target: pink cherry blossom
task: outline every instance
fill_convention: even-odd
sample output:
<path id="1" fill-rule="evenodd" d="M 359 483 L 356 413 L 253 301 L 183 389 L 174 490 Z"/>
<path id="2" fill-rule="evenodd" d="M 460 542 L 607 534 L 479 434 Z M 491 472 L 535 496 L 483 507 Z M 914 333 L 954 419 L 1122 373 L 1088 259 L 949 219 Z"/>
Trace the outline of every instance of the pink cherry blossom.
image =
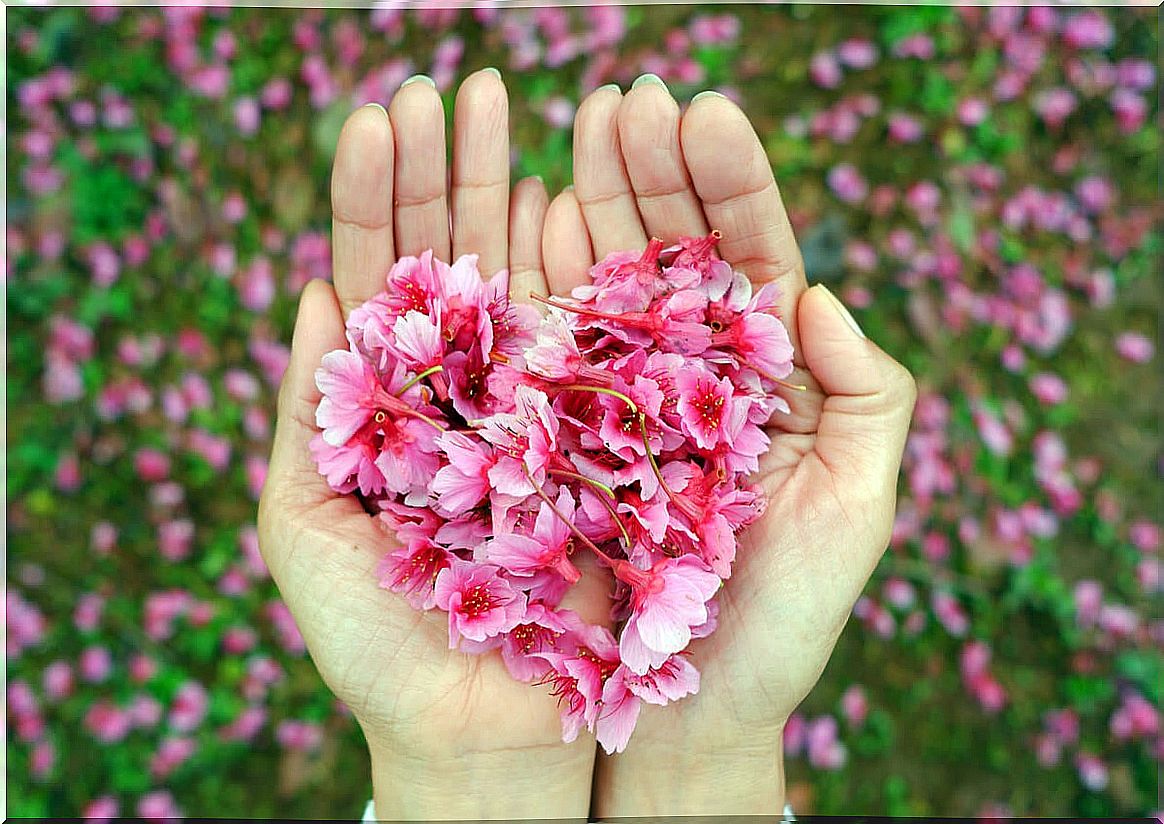
<path id="1" fill-rule="evenodd" d="M 523 619 L 526 606 L 525 599 L 503 578 L 498 575 L 499 568 L 488 565 L 473 566 L 466 562 L 456 560 L 438 574 L 435 584 L 436 605 L 448 612 L 450 648 L 456 649 L 461 636 L 475 642 L 513 630 Z"/>

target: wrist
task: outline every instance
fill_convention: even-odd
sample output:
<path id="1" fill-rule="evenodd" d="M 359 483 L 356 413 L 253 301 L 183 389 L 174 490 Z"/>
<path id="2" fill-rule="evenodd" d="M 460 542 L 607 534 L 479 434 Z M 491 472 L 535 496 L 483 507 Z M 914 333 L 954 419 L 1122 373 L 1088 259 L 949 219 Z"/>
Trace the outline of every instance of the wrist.
<path id="1" fill-rule="evenodd" d="M 745 741 L 729 741 L 724 735 L 702 740 L 677 734 L 668 741 L 636 743 L 633 737 L 625 752 L 612 756 L 599 755 L 595 766 L 594 815 L 603 818 L 631 816 L 752 815 L 781 815 L 785 808 L 785 790 L 782 733 L 777 730 L 765 735 L 752 735 Z"/>
<path id="2" fill-rule="evenodd" d="M 571 745 L 554 744 L 511 750 L 460 753 L 447 756 L 435 754 L 416 755 L 369 744 L 375 814 L 382 821 L 484 820 L 497 819 L 574 819 L 583 823 L 588 816 L 595 751 L 593 743 L 580 740 Z"/>

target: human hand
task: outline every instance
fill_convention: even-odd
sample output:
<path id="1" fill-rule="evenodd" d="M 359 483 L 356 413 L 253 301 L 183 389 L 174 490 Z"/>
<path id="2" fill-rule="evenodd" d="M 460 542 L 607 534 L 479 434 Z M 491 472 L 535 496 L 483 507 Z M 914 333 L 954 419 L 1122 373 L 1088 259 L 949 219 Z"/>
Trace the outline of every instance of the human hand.
<path id="1" fill-rule="evenodd" d="M 579 107 L 574 128 L 574 191 L 563 191 L 548 208 L 543 243 L 546 276 L 552 291 L 562 295 L 586 280 L 587 267 L 613 250 L 642 248 L 650 235 L 666 241 L 721 230 L 720 255 L 757 284 L 776 282 L 781 291 L 780 310 L 797 354 L 790 382 L 807 385 L 807 391 L 781 390 L 792 411 L 771 421 L 771 446 L 755 479 L 770 498 L 765 516 L 741 535 L 733 575 L 719 595 L 719 628 L 712 636 L 692 642 L 692 661 L 703 675 L 699 694 L 676 705 L 644 705 L 626 751 L 613 757 L 598 755 L 594 815 L 775 814 L 783 807 L 782 729 L 785 721 L 818 680 L 855 601 L 887 545 L 893 522 L 897 476 L 917 389 L 908 372 L 861 333 L 849 314 L 823 286 L 808 289 L 802 260 L 762 145 L 743 112 L 721 95 L 699 96 L 683 115 L 664 85 L 647 77 L 623 97 L 615 86 L 596 90 Z"/>
<path id="2" fill-rule="evenodd" d="M 432 248 L 441 260 L 475 251 L 485 277 L 508 266 L 515 294 L 542 288 L 540 242 L 548 198 L 540 180 L 524 179 L 510 192 L 507 94 L 499 76 L 487 70 L 470 76 L 459 89 L 454 114 L 451 191 L 446 189 L 445 119 L 440 95 L 423 77 L 400 88 L 388 111 L 364 106 L 350 116 L 339 137 L 332 178 L 334 288 L 320 280 L 309 283 L 301 296 L 290 361 L 280 394 L 277 431 L 258 518 L 262 553 L 325 682 L 352 711 L 369 742 L 376 813 L 384 819 L 582 818 L 587 815 L 595 751 L 583 741 L 564 746 L 555 698 L 514 680 L 497 655 L 470 655 L 448 648 L 447 620 L 441 611 L 417 612 L 401 597 L 378 586 L 375 571 L 394 540 L 354 497 L 333 492 L 317 469 L 307 445 L 317 431 L 314 412 L 320 397 L 313 376 L 325 352 L 347 347 L 343 321 L 350 311 L 384 288 L 384 276 L 396 258 Z M 563 603 L 591 623 L 602 620 L 601 597 L 586 592 L 591 576 Z"/>

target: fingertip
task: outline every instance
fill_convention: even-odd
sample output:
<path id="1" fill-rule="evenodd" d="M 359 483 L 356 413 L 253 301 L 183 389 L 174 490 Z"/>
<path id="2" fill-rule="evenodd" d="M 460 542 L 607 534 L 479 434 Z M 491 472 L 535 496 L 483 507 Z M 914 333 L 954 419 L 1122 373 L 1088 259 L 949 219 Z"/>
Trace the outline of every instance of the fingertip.
<path id="1" fill-rule="evenodd" d="M 574 129 L 576 148 L 579 140 L 588 135 L 603 134 L 617 115 L 617 110 L 624 98 L 622 92 L 616 87 L 602 87 L 590 93 L 579 106 L 575 116 Z"/>
<path id="2" fill-rule="evenodd" d="M 514 188 L 514 197 L 522 202 L 527 202 L 542 206 L 543 210 L 549 207 L 549 196 L 543 178 L 537 174 L 520 179 Z"/>
<path id="3" fill-rule="evenodd" d="M 461 83 L 456 95 L 455 103 L 457 107 L 471 106 L 475 112 L 481 108 L 489 107 L 508 106 L 507 88 L 498 70 L 486 68 L 473 73 Z"/>
<path id="4" fill-rule="evenodd" d="M 331 183 L 333 206 L 343 217 L 353 212 L 368 211 L 369 206 L 379 207 L 383 204 L 375 196 L 375 190 L 383 187 L 390 178 L 394 149 L 394 140 L 391 122 L 386 110 L 378 104 L 368 104 L 358 108 L 348 116 L 341 129 L 337 143 Z"/>
<path id="5" fill-rule="evenodd" d="M 514 300 L 523 303 L 529 303 L 529 292 L 543 293 L 548 289 L 544 273 L 542 241 L 548 205 L 548 195 L 540 177 L 531 176 L 522 179 L 514 187 L 511 198 L 509 227 L 510 235 L 509 261 L 510 277 L 510 293 Z"/>
<path id="6" fill-rule="evenodd" d="M 581 206 L 572 187 L 567 187 L 550 201 L 546 215 L 542 241 L 542 250 L 546 279 L 551 292 L 557 295 L 567 295 L 573 288 L 586 282 L 589 269 L 594 263 L 594 255 Z"/>
<path id="7" fill-rule="evenodd" d="M 689 163 L 695 164 L 726 156 L 738 156 L 748 166 L 756 149 L 763 153 L 759 138 L 744 112 L 728 98 L 721 96 L 710 96 L 692 100 L 682 115 L 679 128 L 681 145 Z"/>
<path id="8" fill-rule="evenodd" d="M 441 95 L 433 85 L 421 82 L 403 84 L 393 96 L 388 107 L 389 119 L 396 124 L 405 125 L 409 124 L 409 118 L 424 117 L 436 112 L 443 114 L 444 109 Z"/>
<path id="9" fill-rule="evenodd" d="M 623 97 L 616 116 L 620 138 L 624 151 L 631 147 L 641 147 L 650 145 L 666 139 L 678 125 L 680 111 L 678 103 L 665 86 L 648 83 L 634 88 Z"/>
<path id="10" fill-rule="evenodd" d="M 907 368 L 863 334 L 849 311 L 824 284 L 816 284 L 803 293 L 797 309 L 797 320 L 806 363 L 814 376 L 828 395 L 877 397 L 885 408 L 912 410 L 917 393 L 915 380 Z"/>
<path id="11" fill-rule="evenodd" d="M 331 284 L 319 278 L 311 278 L 303 288 L 301 292 L 292 339 L 292 359 L 297 361 L 300 357 L 309 359 L 313 357 L 317 360 L 328 351 L 343 346 L 345 342 L 343 318 L 337 295 Z"/>

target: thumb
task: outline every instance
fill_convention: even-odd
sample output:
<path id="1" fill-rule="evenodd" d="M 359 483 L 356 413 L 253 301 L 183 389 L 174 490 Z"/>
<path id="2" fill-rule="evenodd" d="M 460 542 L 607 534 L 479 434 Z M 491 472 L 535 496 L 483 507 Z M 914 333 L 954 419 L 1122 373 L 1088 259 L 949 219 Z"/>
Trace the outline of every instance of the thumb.
<path id="1" fill-rule="evenodd" d="M 797 317 L 805 363 L 826 396 L 817 430 L 815 452 L 834 477 L 872 492 L 874 496 L 895 498 L 896 482 L 916 395 L 915 380 L 906 369 L 865 336 L 850 313 L 825 286 L 818 284 L 805 292 L 798 304 Z"/>
<path id="2" fill-rule="evenodd" d="M 276 429 L 266 487 L 273 487 L 291 481 L 296 488 L 318 500 L 334 496 L 323 477 L 318 472 L 307 445 L 318 431 L 315 425 L 315 411 L 320 399 L 320 393 L 315 384 L 314 374 L 325 354 L 334 349 L 347 348 L 341 311 L 335 292 L 331 285 L 318 279 L 311 279 L 302 291 L 292 341 L 290 358 L 279 392 Z"/>

